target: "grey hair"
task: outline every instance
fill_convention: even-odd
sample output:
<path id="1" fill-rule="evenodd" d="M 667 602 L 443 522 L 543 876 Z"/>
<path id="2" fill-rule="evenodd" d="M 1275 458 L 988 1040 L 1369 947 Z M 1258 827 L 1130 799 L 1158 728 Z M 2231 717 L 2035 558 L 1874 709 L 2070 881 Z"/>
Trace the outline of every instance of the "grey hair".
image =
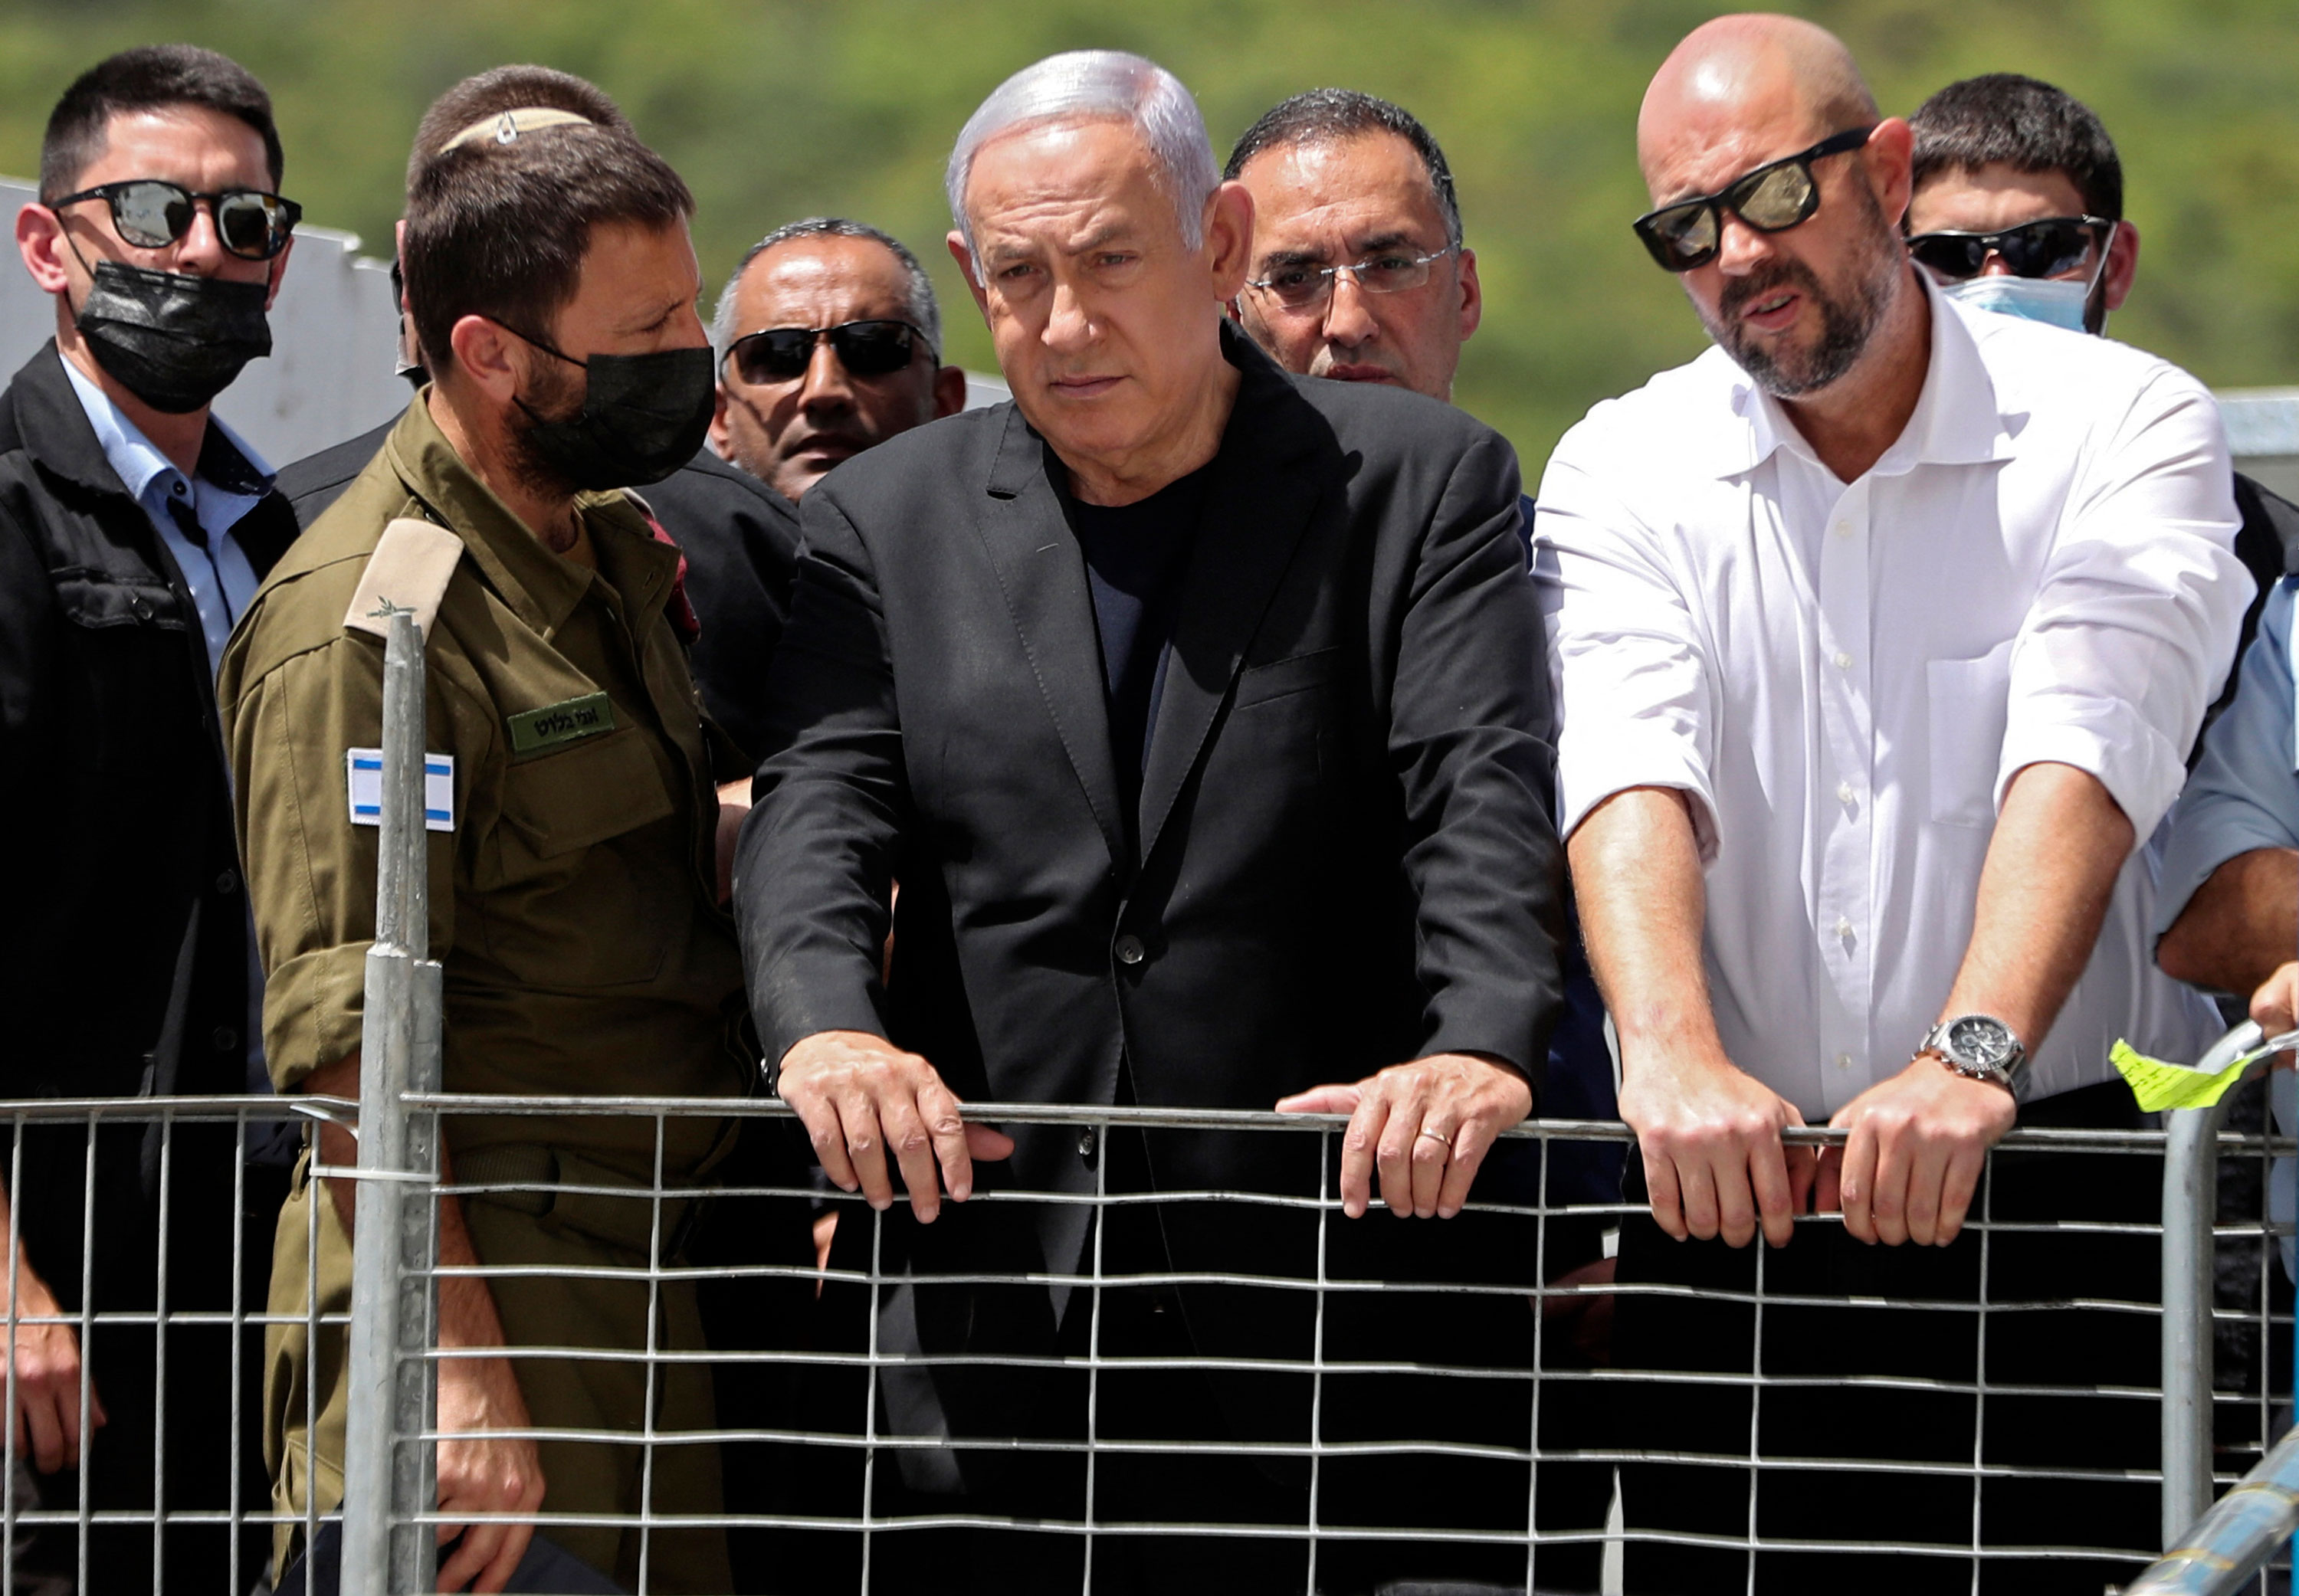
<path id="1" fill-rule="evenodd" d="M 795 239 L 823 236 L 867 239 L 884 246 L 902 266 L 907 280 L 905 304 L 908 318 L 924 334 L 938 360 L 942 343 L 942 325 L 937 298 L 928 274 L 917 257 L 896 238 L 876 227 L 842 218 L 812 217 L 779 226 L 749 248 L 728 279 L 718 301 L 710 332 L 716 356 L 723 361 L 733 343 L 744 333 L 736 325 L 736 304 L 738 287 L 751 265 L 767 251 Z"/>
<path id="2" fill-rule="evenodd" d="M 1221 180 L 1200 111 L 1189 91 L 1171 72 L 1138 54 L 1111 50 L 1082 50 L 1050 55 L 1012 75 L 992 92 L 960 130 L 947 167 L 946 191 L 954 221 L 974 252 L 974 235 L 963 200 L 971 168 L 981 148 L 993 138 L 1033 124 L 1067 120 L 1122 119 L 1133 123 L 1152 154 L 1160 182 L 1174 207 L 1184 244 L 1193 251 L 1203 244 L 1203 208 Z"/>

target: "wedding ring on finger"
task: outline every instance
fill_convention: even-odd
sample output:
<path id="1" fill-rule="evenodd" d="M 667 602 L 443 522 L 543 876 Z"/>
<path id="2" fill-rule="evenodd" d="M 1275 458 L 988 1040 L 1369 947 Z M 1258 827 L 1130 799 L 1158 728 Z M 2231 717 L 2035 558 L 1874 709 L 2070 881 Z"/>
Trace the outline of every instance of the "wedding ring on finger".
<path id="1" fill-rule="evenodd" d="M 1418 1133 L 1419 1137 L 1437 1140 L 1447 1147 L 1449 1153 L 1453 1146 L 1452 1139 L 1441 1133 L 1424 1128 Z"/>

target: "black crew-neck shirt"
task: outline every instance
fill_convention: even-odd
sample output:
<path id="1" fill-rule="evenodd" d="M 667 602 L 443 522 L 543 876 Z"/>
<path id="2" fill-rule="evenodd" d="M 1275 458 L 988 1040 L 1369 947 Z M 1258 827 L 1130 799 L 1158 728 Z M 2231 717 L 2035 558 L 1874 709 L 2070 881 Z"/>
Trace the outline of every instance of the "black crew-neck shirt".
<path id="1" fill-rule="evenodd" d="M 1131 505 L 1110 507 L 1083 503 L 1064 487 L 1061 495 L 1067 519 L 1083 555 L 1100 645 L 1113 758 L 1122 792 L 1130 840 L 1139 848 L 1138 811 L 1142 777 L 1187 562 L 1203 515 L 1210 464 Z"/>

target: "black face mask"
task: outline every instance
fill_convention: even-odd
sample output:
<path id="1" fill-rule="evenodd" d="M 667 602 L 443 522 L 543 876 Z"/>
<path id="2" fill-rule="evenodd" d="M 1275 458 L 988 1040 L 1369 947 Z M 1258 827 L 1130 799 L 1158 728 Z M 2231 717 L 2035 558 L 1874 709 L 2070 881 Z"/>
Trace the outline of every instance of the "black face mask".
<path id="1" fill-rule="evenodd" d="M 266 312 L 269 285 L 152 270 L 106 259 L 94 264 L 92 285 L 76 317 L 76 327 L 100 368 L 141 401 L 162 413 L 182 414 L 200 410 L 237 377 L 249 360 L 270 355 L 272 344 Z"/>
<path id="2" fill-rule="evenodd" d="M 703 443 L 715 407 L 715 362 L 708 347 L 662 351 L 630 356 L 599 354 L 581 362 L 523 333 L 518 335 L 527 343 L 587 372 L 587 386 L 580 412 L 569 419 L 551 419 L 539 415 L 521 399 L 516 401 L 530 420 L 527 439 L 538 460 L 576 488 L 598 491 L 659 483 L 694 457 Z"/>

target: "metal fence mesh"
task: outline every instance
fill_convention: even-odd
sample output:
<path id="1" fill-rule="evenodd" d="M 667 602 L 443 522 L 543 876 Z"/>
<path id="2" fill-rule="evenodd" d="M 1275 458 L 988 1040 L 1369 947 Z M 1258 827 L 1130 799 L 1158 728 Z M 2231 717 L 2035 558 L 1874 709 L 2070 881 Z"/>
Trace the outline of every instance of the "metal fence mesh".
<path id="1" fill-rule="evenodd" d="M 2128 1578 L 2153 1553 L 2157 1305 L 2153 1279 L 2163 1137 L 2153 1133 L 2020 1131 L 1996 1153 L 1994 1168 L 2038 1153 L 2128 1165 L 2141 1219 L 2007 1218 L 1983 1201 L 1971 1223 L 1981 1286 L 1970 1302 L 1817 1291 L 1783 1281 L 1760 1248 L 1748 1289 L 1566 1278 L 1638 1206 L 1556 1202 L 1540 1174 L 1565 1145 L 1620 1145 L 1620 1127 L 1536 1123 L 1507 1139 L 1463 1218 L 1506 1262 L 1469 1271 L 1379 1276 L 1343 1266 L 1355 1227 L 1434 1237 L 1438 1224 L 1342 1217 L 1331 1179 L 1339 1124 L 1261 1114 L 997 1106 L 983 1117 L 1088 1137 L 1252 1136 L 1305 1180 L 1251 1190 L 1116 1190 L 1106 1155 L 1084 1192 L 995 1183 L 941 1224 L 984 1226 L 994 1211 L 1077 1210 L 1089 1218 L 1077 1268 L 943 1268 L 908 1217 L 794 1180 L 726 1184 L 712 1200 L 718 1213 L 795 1205 L 838 1216 L 831 1263 L 675 1255 L 660 1213 L 689 1195 L 677 1185 L 494 1181 L 456 1187 L 473 1204 L 585 1199 L 644 1205 L 652 1214 L 643 1256 L 577 1271 L 649 1294 L 644 1346 L 533 1348 L 530 1362 L 643 1364 L 649 1380 L 645 1423 L 617 1429 L 537 1428 L 540 1442 L 635 1448 L 641 1491 L 623 1511 L 540 1514 L 546 1534 L 620 1533 L 625 1577 L 648 1575 L 666 1533 L 731 1530 L 741 1570 L 808 1568 L 806 1589 L 892 1589 L 925 1561 L 996 1548 L 1042 1572 L 1016 1588 L 1108 1589 L 1160 1541 L 1216 1540 L 1262 1554 L 1291 1589 L 1374 1589 L 1367 1568 L 1412 1569 L 1384 1546 L 1482 1548 L 1442 1567 L 1521 1590 L 1598 1589 L 1616 1477 L 1627 1496 L 1630 1543 L 1719 1549 L 1743 1562 L 1856 1553 L 1937 1560 L 1977 1589 L 1989 1569 L 2090 1559 Z M 2219 1478 L 2238 1477 L 2288 1414 L 2290 1312 L 2263 1193 L 2273 1143 L 2257 1132 L 2222 1137 L 2221 1303 L 2217 1307 Z M 1768 1364 L 1764 1321 L 1797 1312 L 1956 1319 L 1973 1352 L 1969 1373 L 1859 1375 Z M 1581 1313 L 1631 1312 L 1636 1297 L 1745 1311 L 1755 1355 L 1741 1369 L 1620 1368 L 1590 1350 Z M 1786 1445 L 1768 1410 L 1913 1396 L 1962 1404 L 1971 1419 L 1961 1456 L 1910 1455 L 1904 1448 Z M 1864 1480 L 1930 1493 L 1888 1533 L 1781 1533 L 1758 1504 L 1765 1478 Z M 663 1292 L 746 1281 L 782 1305 L 734 1345 L 671 1348 L 653 1338 Z M 1631 1420 L 1657 1387 L 1728 1393 L 1746 1408 L 1739 1444 L 1706 1451 L 1654 1446 Z M 937 1342 L 917 1305 L 941 1292 L 980 1318 L 999 1294 L 1071 1300 L 1051 1333 Z M 2121 1244 L 2134 1268 L 2085 1293 L 2029 1287 L 1988 1266 L 2006 1245 L 2041 1253 Z M 1640 1523 L 1633 1483 L 1671 1468 L 1739 1506 L 1726 1534 Z M 1366 1341 L 1404 1303 L 1437 1322 L 1506 1305 L 1515 1343 L 1448 1361 L 1437 1340 Z M 696 1431 L 656 1428 L 658 1371 L 701 1364 L 750 1397 Z M 723 1502 L 703 1512 L 645 1488 L 659 1457 L 713 1445 L 730 1460 Z M 1148 1214 L 1170 1237 L 1227 1226 L 1261 1239 L 1260 1268 L 1213 1253 L 1146 1261 L 1125 1219 Z M 2005 1354 L 2042 1325 L 2071 1345 L 2117 1335 L 2131 1353 L 2112 1381 L 2080 1356 L 2041 1374 Z M 2081 1409 L 2129 1442 L 2112 1457 L 2034 1447 L 2032 1429 Z M 643 1113 L 656 1124 L 726 1105 L 488 1100 L 486 1114 Z M 1144 1512 L 1190 1476 L 1233 1483 L 1235 1516 Z M 2062 1487 L 2090 1492 L 2092 1506 L 2006 1524 L 1990 1493 Z M 1241 1425 L 1230 1394 L 1249 1386 L 1290 1392 L 1286 1422 Z M 1445 1481 L 1439 1502 L 1366 1483 L 1390 1468 Z M 501 1291 L 552 1269 L 478 1267 Z M 1257 1328 L 1242 1349 L 1204 1326 L 1228 1318 Z M 1159 1343 L 1155 1320 L 1175 1308 L 1195 1333 Z M 1193 1306 L 1217 1293 L 1250 1304 L 1228 1317 Z M 423 1098 L 451 1126 L 470 1100 Z M 1421 1510 L 1382 1517 L 1381 1504 L 1403 1498 Z M 760 1104 L 740 1111 L 757 1124 L 784 1112 Z"/>
<path id="2" fill-rule="evenodd" d="M 2010 1414 L 2094 1410 L 2148 1454 L 2160 1390 L 2145 1377 L 2103 1384 L 2079 1358 L 2045 1379 L 2005 1375 L 1999 1357 L 2042 1327 L 2121 1327 L 2143 1352 L 2156 1340 L 2161 1311 L 2145 1289 L 2070 1297 L 1986 1270 L 1996 1251 L 2129 1245 L 2151 1262 L 2159 1223 L 1975 1215 L 1982 1288 L 1970 1302 L 1813 1292 L 1758 1250 L 1748 1290 L 1606 1280 L 1597 1256 L 1639 1207 L 1561 1200 L 1549 1176 L 1564 1149 L 1623 1146 L 1620 1127 L 1535 1123 L 1507 1137 L 1460 1221 L 1344 1218 L 1332 1180 L 1338 1122 L 1246 1113 L 1000 1107 L 979 1111 L 1009 1129 L 1092 1139 L 1101 1154 L 1083 1190 L 994 1178 L 938 1232 L 797 1176 L 789 1158 L 736 1156 L 716 1172 L 707 1211 L 660 1166 L 667 1127 L 696 1115 L 740 1121 L 748 1144 L 789 1131 L 782 1105 L 414 1097 L 455 1143 L 458 1121 L 639 1120 L 658 1153 L 652 1176 L 599 1175 L 577 1158 L 538 1174 L 474 1159 L 474 1176 L 423 1184 L 504 1225 L 583 1225 L 584 1261 L 485 1262 L 468 1269 L 508 1300 L 531 1286 L 631 1294 L 642 1334 L 609 1345 L 574 1326 L 513 1349 L 522 1382 L 616 1377 L 640 1392 L 628 1423 L 534 1424 L 548 1460 L 597 1447 L 629 1460 L 620 1502 L 543 1505 L 542 1532 L 616 1569 L 627 1590 L 676 1590 L 698 1534 L 730 1544 L 736 1589 L 891 1589 L 950 1556 L 1015 1558 L 1015 1590 L 1127 1588 L 1166 1543 L 1208 1543 L 1280 1573 L 1266 1589 L 1365 1590 L 1429 1560 L 1499 1589 L 1592 1590 L 1618 1582 L 1617 1478 L 1631 1547 L 1672 1544 L 1803 1562 L 1855 1552 L 1926 1559 L 1960 1587 L 2088 1558 L 2136 1575 L 2154 1539 L 2151 1509 L 1999 1526 L 1986 1506 L 1998 1488 L 2121 1485 L 2151 1501 L 2157 1471 L 2120 1456 L 2041 1461 L 1996 1445 Z M 10 1301 L 11 1339 L 55 1325 L 84 1348 L 81 1401 L 147 1384 L 155 1397 L 144 1493 L 120 1495 L 102 1429 L 72 1468 L 42 1474 L 22 1433 L 5 1435 L 0 1591 L 248 1589 L 266 1577 L 271 1526 L 299 1522 L 306 1542 L 337 1513 L 308 1497 L 277 1513 L 251 1443 L 269 1330 L 344 1337 L 349 1316 L 312 1304 L 295 1319 L 265 1310 L 270 1227 L 251 1220 L 269 1167 L 245 1155 L 269 1126 L 351 1113 L 349 1104 L 259 1099 L 0 1104 L 10 1128 L 11 1256 L 70 1279 L 54 1317 Z M 2239 1108 L 2220 1138 L 2212 1407 L 2215 1481 L 2235 1483 L 2290 1424 L 2291 1294 L 2270 1203 L 2270 1161 L 2292 1152 Z M 1814 1311 L 1950 1319 L 1968 1327 L 1976 1357 L 1968 1377 L 1813 1373 L 1766 1360 L 1765 1320 Z M 1962 1401 L 1974 1418 L 1964 1453 L 1781 1444 L 1773 1410 L 1880 1394 Z M 1643 1297 L 1747 1314 L 1755 1354 L 1744 1369 L 1650 1370 L 1606 1360 L 1601 1322 Z M 1785 1534 L 1764 1521 L 1759 1482 L 1821 1476 L 1934 1494 L 1892 1534 Z M 1111 1144 L 1125 1138 L 1252 1137 L 1274 1176 L 1254 1189 L 1133 1189 Z M 1624 1418 L 1661 1387 L 1728 1393 L 1747 1413 L 1737 1445 L 1709 1450 L 1655 1447 Z M 1075 1267 L 945 1267 L 929 1242 L 958 1248 L 1005 1214 L 1036 1227 L 1057 1209 L 1079 1219 Z M 1996 1152 L 1996 1168 L 2036 1152 L 2127 1166 L 2142 1209 L 2160 1192 L 2161 1134 L 2027 1130 Z M 1733 1506 L 1729 1534 L 1640 1523 L 1634 1481 L 1672 1467 Z M 934 1295 L 972 1305 L 1067 1297 L 1059 1322 L 952 1340 L 934 1320 Z M 1374 1272 L 1361 1236 L 1434 1247 L 1448 1231 L 1476 1240 L 1419 1270 Z M 164 1545 L 204 1532 L 212 1574 L 169 1580 Z M 120 1234 L 112 1190 L 145 1180 L 150 1233 Z M 174 1436 L 184 1386 L 210 1397 L 215 1428 Z M 818 1267 L 808 1232 L 835 1215 L 835 1253 Z M 718 1407 L 676 1404 L 699 1371 L 712 1379 Z M 715 1501 L 689 1490 L 708 1457 L 724 1460 Z M 397 1435 L 401 1451 L 446 1440 L 434 1421 Z M 2287 1590 L 2288 1558 L 2278 1556 L 2253 1588 Z M 78 1248 L 77 1272 L 49 1262 L 62 1233 Z M 304 1228 L 306 1278 L 320 1272 L 317 1228 Z M 1450 1350 L 1453 1325 L 1499 1329 Z M 317 1392 L 305 1386 L 305 1432 L 318 1429 Z M 430 1366 L 477 1353 L 427 1347 Z M 187 1252 L 187 1226 L 218 1229 Z"/>

